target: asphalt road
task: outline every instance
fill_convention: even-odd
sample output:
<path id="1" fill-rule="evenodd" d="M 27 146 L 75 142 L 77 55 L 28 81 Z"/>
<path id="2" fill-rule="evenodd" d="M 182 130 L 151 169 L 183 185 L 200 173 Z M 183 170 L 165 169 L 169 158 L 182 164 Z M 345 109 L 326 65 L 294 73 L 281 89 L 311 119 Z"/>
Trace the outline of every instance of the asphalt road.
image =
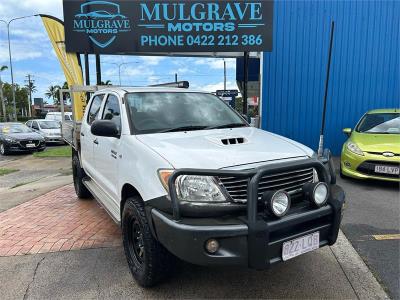
<path id="1" fill-rule="evenodd" d="M 347 196 L 347 208 L 345 212 L 341 227 L 346 236 L 371 270 L 378 280 L 384 287 L 390 296 L 396 299 L 400 299 L 400 242 L 399 238 L 391 239 L 387 235 L 400 234 L 400 191 L 399 184 L 393 183 L 374 181 L 362 181 L 350 179 L 342 179 L 338 177 L 338 184 L 344 188 Z M 377 240 L 373 235 L 377 235 L 383 240 Z"/>

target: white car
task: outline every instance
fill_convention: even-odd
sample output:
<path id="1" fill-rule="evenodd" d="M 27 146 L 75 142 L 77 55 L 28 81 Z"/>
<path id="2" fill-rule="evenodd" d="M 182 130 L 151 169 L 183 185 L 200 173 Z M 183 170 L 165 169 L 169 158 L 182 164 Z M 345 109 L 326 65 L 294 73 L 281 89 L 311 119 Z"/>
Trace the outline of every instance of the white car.
<path id="1" fill-rule="evenodd" d="M 82 122 L 76 126 L 73 160 L 74 187 L 80 199 L 93 196 L 101 203 L 115 221 L 121 224 L 125 252 L 131 272 L 139 284 L 146 287 L 154 285 L 167 275 L 174 257 L 196 264 L 210 266 L 231 265 L 262 269 L 321 247 L 334 244 L 337 238 L 344 199 L 343 190 L 336 185 L 329 158 L 318 159 L 312 150 L 292 140 L 249 126 L 243 118 L 221 100 L 212 94 L 175 88 L 121 88 L 113 87 L 97 91 L 89 102 Z"/>
<path id="2" fill-rule="evenodd" d="M 40 119 L 38 120 L 30 120 L 26 122 L 26 125 L 34 131 L 42 135 L 45 139 L 46 143 L 64 143 L 64 141 L 61 134 L 61 125 L 59 121 L 47 120 Z"/>
<path id="3" fill-rule="evenodd" d="M 62 121 L 62 116 L 61 112 L 49 112 L 48 114 L 47 112 L 45 119 L 47 120 Z M 73 116 L 72 112 L 65 112 L 64 115 L 64 121 L 73 121 Z"/>

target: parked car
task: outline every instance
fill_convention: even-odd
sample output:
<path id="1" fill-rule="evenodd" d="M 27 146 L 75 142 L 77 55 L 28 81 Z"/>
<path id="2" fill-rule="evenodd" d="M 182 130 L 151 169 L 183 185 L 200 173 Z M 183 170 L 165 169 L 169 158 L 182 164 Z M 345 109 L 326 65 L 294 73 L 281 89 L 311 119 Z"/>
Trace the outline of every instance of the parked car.
<path id="1" fill-rule="evenodd" d="M 61 112 L 49 112 L 48 114 L 47 112 L 45 119 L 47 120 L 62 121 L 62 116 Z M 73 121 L 73 116 L 72 112 L 65 112 L 64 115 L 65 121 Z"/>
<path id="2" fill-rule="evenodd" d="M 341 157 L 341 166 L 340 173 L 342 177 L 351 177 L 359 179 L 373 179 L 400 182 L 400 109 L 379 109 L 370 111 L 363 116 L 354 129 L 346 128 L 342 131 L 350 138 L 343 145 Z"/>
<path id="3" fill-rule="evenodd" d="M 45 139 L 39 134 L 35 132 L 31 129 L 25 125 L 20 123 L 0 123 L 0 154 L 5 155 L 9 154 L 13 152 L 26 152 L 43 151 L 46 147 Z"/>
<path id="4" fill-rule="evenodd" d="M 213 94 L 174 88 L 114 88 L 99 89 L 91 98 L 82 121 L 74 125 L 73 176 L 76 193 L 81 198 L 93 196 L 100 202 L 115 221 L 121 224 L 124 249 L 131 272 L 139 284 L 146 287 L 154 285 L 169 274 L 169 268 L 176 257 L 194 264 L 212 266 L 231 265 L 261 269 L 336 242 L 341 220 L 345 192 L 335 184 L 332 162 L 327 155 L 324 159 L 318 158 L 314 151 L 292 140 L 252 127 L 235 111 Z"/>
<path id="5" fill-rule="evenodd" d="M 25 124 L 34 131 L 40 134 L 45 138 L 47 144 L 48 143 L 64 143 L 64 141 L 61 134 L 61 126 L 60 122 L 51 120 L 44 120 L 40 119 L 42 120 L 30 120 Z"/>

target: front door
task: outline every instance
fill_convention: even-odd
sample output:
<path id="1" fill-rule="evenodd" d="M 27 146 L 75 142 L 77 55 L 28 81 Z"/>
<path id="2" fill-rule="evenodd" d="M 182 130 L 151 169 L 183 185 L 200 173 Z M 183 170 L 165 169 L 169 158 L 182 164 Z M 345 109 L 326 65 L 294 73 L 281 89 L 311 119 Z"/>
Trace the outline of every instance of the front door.
<path id="1" fill-rule="evenodd" d="M 113 200 L 118 201 L 119 197 L 118 177 L 120 149 L 121 139 L 112 137 L 97 137 L 98 141 L 98 144 L 94 151 L 96 159 L 99 183 L 104 190 Z M 121 134 L 121 102 L 118 96 L 113 94 L 108 94 L 101 117 L 99 119 L 114 121 Z"/>
<path id="2" fill-rule="evenodd" d="M 88 175 L 96 180 L 96 173 L 95 164 L 96 162 L 94 150 L 95 147 L 98 142 L 98 138 L 94 136 L 91 132 L 91 125 L 98 117 L 101 108 L 104 95 L 96 95 L 92 100 L 90 104 L 88 113 L 82 121 L 81 130 L 80 134 L 81 148 L 81 154 L 82 164 L 84 169 L 88 174 Z"/>

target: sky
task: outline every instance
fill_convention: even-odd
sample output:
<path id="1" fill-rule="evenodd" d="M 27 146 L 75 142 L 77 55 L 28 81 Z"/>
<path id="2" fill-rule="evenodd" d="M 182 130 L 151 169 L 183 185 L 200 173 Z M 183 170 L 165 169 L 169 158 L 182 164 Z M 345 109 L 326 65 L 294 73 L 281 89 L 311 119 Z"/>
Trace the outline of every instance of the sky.
<path id="1" fill-rule="evenodd" d="M 179 80 L 189 80 L 191 88 L 214 92 L 218 89 L 223 89 L 223 60 L 219 58 L 186 58 L 123 56 L 102 56 L 102 81 L 110 80 L 114 84 L 119 85 L 118 67 L 114 64 L 126 63 L 121 68 L 121 85 L 145 86 L 151 84 L 174 81 L 176 72 Z M 32 96 L 46 98 L 44 94 L 50 85 L 61 85 L 66 81 L 42 23 L 40 17 L 31 17 L 26 19 L 13 21 L 10 26 L 11 44 L 14 80 L 18 85 L 25 85 L 26 75 L 31 74 L 38 91 Z M 38 14 L 45 14 L 52 15 L 63 20 L 62 0 L 0 0 L 0 20 L 7 21 L 16 17 Z M 6 25 L 0 21 L 0 65 L 9 65 Z M 235 59 L 226 59 L 227 65 L 227 89 L 237 89 L 235 78 L 236 70 L 236 64 Z M 94 58 L 91 54 L 90 66 L 92 83 L 96 79 L 95 71 Z M 11 82 L 10 69 L 1 73 L 2 81 Z M 48 103 L 52 101 L 47 98 Z"/>

